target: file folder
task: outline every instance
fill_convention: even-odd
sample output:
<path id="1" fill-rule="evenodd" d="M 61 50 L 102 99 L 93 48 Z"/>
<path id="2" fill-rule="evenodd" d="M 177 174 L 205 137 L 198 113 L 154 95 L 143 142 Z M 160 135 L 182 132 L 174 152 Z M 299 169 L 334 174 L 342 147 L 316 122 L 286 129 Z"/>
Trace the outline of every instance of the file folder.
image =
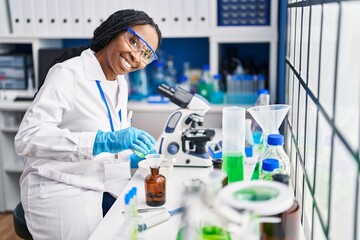
<path id="1" fill-rule="evenodd" d="M 95 17 L 95 21 L 97 28 L 103 22 L 111 15 L 109 15 L 108 6 L 108 0 L 100 1 L 101 0 L 96 0 L 95 3 L 96 13 Z"/>
<path id="2" fill-rule="evenodd" d="M 21 0 L 11 0 L 13 1 L 8 1 L 9 5 L 11 22 L 12 33 L 15 35 L 23 35 L 24 33 L 24 23 L 22 11 L 22 7 Z"/>
<path id="3" fill-rule="evenodd" d="M 172 2 L 173 1 L 165 0 L 158 0 L 156 1 L 157 15 L 156 13 L 157 17 L 156 20 L 163 35 L 169 35 L 171 32 L 171 23 L 173 19 L 170 14 L 170 5 Z"/>
<path id="4" fill-rule="evenodd" d="M 45 3 L 46 1 L 47 20 L 45 25 L 47 26 L 48 31 L 49 35 L 59 35 L 60 33 L 59 24 L 58 7 L 58 0 L 46 0 Z"/>
<path id="5" fill-rule="evenodd" d="M 209 35 L 210 33 L 210 10 L 210 5 L 211 1 L 207 0 L 197 0 L 196 3 L 198 4 L 197 9 L 197 31 L 202 34 Z"/>
<path id="6" fill-rule="evenodd" d="M 34 34 L 36 34 L 38 36 L 43 36 L 47 34 L 48 32 L 47 23 L 46 4 L 46 0 L 31 0 L 32 2 L 34 13 L 33 17 L 34 25 Z"/>
<path id="7" fill-rule="evenodd" d="M 170 15 L 171 19 L 170 24 L 170 33 L 173 34 L 180 35 L 184 33 L 185 22 L 184 15 L 184 10 L 183 1 L 181 0 L 174 0 L 170 1 Z"/>
<path id="8" fill-rule="evenodd" d="M 1 0 L 0 3 L 0 28 L 2 32 L 4 35 L 10 34 L 10 15 L 7 9 L 8 9 L 7 5 L 7 1 L 3 0 Z"/>
<path id="9" fill-rule="evenodd" d="M 33 7 L 32 1 L 28 0 L 21 0 L 22 7 L 22 11 L 24 27 L 24 34 L 27 35 L 32 35 L 34 34 Z"/>
<path id="10" fill-rule="evenodd" d="M 71 27 L 72 35 L 78 35 L 83 36 L 84 34 L 84 24 L 83 11 L 82 0 L 70 0 L 70 11 Z M 60 2 L 63 0 L 59 0 Z"/>
<path id="11" fill-rule="evenodd" d="M 72 34 L 72 26 L 73 24 L 71 20 L 70 13 L 70 4 L 71 0 L 55 0 L 58 1 L 58 6 L 59 30 L 60 34 L 61 34 L 65 36 L 71 36 Z"/>
<path id="12" fill-rule="evenodd" d="M 96 0 L 83 0 L 82 4 L 83 6 L 84 12 L 83 17 L 84 17 L 83 21 L 84 27 L 84 34 L 92 37 L 93 35 L 94 30 L 100 25 L 100 22 L 98 22 L 98 18 L 99 19 L 96 15 L 97 10 L 96 9 Z"/>
<path id="13" fill-rule="evenodd" d="M 137 9 L 137 5 L 138 1 L 135 1 L 135 4 L 133 1 L 125 0 L 116 0 L 118 1 L 114 0 L 117 2 L 118 2 L 117 8 L 119 8 L 116 11 L 118 10 L 131 9 Z M 111 12 L 115 12 L 115 9 L 114 10 Z"/>
<path id="14" fill-rule="evenodd" d="M 192 34 L 196 33 L 198 20 L 196 14 L 198 6 L 199 7 L 197 3 L 197 0 L 183 0 L 184 2 L 184 29 L 186 32 L 187 33 Z"/>

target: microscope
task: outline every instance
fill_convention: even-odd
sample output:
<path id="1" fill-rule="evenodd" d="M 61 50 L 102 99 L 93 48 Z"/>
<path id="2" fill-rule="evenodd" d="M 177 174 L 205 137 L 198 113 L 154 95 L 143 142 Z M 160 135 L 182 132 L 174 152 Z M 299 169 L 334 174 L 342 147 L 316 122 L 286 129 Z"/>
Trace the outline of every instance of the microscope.
<path id="1" fill-rule="evenodd" d="M 163 84 L 158 87 L 158 92 L 180 107 L 169 116 L 163 131 L 155 147 L 161 154 L 170 159 L 175 158 L 176 160 L 175 166 L 207 167 L 212 166 L 212 160 L 209 154 L 208 154 L 206 145 L 208 141 L 211 141 L 215 135 L 215 131 L 212 129 L 198 129 L 197 127 L 203 125 L 205 112 L 206 113 L 210 108 L 208 101 L 200 95 L 193 94 L 179 87 L 175 89 Z"/>

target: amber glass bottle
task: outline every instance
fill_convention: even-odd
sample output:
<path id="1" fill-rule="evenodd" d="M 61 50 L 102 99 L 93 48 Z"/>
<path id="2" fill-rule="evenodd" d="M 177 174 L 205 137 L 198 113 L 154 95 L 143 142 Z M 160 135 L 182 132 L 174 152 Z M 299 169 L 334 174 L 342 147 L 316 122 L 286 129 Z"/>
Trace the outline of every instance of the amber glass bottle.
<path id="1" fill-rule="evenodd" d="M 214 169 L 218 169 L 222 170 L 222 166 L 223 160 L 219 158 L 220 159 L 213 159 L 212 161 L 213 167 Z M 224 178 L 222 186 L 223 185 L 224 188 L 228 183 L 228 177 L 225 171 L 223 171 L 226 176 Z"/>
<path id="2" fill-rule="evenodd" d="M 279 223 L 261 223 L 261 240 L 298 240 L 299 238 L 300 215 L 301 211 L 298 201 L 294 198 L 294 203 L 289 209 L 284 212 L 277 215 L 274 217 L 279 217 L 282 221 Z M 272 177 L 273 181 L 276 181 L 285 184 L 289 187 L 289 176 L 285 174 L 274 174 Z"/>
<path id="3" fill-rule="evenodd" d="M 160 206 L 166 203 L 166 178 L 162 175 L 159 172 L 160 167 L 150 167 L 151 173 L 145 179 L 145 188 L 146 200 L 146 204 L 150 206 Z"/>

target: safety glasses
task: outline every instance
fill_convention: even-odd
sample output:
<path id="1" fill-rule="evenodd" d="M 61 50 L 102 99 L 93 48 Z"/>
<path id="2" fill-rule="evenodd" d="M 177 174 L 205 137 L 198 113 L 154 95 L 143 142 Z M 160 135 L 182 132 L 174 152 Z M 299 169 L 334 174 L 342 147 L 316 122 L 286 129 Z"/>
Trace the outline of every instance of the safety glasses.
<path id="1" fill-rule="evenodd" d="M 133 52 L 141 52 L 141 61 L 146 64 L 149 64 L 153 61 L 158 59 L 158 58 L 155 52 L 145 40 L 132 29 L 130 28 L 126 28 L 127 32 L 124 34 L 124 38 L 127 43 Z"/>

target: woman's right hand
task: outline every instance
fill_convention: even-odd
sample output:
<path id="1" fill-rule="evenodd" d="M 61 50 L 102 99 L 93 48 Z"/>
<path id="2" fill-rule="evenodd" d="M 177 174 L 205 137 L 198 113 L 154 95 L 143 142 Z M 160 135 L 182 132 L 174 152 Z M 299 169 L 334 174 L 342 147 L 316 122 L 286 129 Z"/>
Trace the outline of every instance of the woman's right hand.
<path id="1" fill-rule="evenodd" d="M 103 132 L 99 130 L 95 138 L 93 150 L 93 155 L 97 155 L 103 152 L 107 152 L 116 153 L 129 149 L 140 152 L 146 154 L 152 150 L 156 142 L 152 136 L 146 132 L 133 127 L 113 132 Z"/>

